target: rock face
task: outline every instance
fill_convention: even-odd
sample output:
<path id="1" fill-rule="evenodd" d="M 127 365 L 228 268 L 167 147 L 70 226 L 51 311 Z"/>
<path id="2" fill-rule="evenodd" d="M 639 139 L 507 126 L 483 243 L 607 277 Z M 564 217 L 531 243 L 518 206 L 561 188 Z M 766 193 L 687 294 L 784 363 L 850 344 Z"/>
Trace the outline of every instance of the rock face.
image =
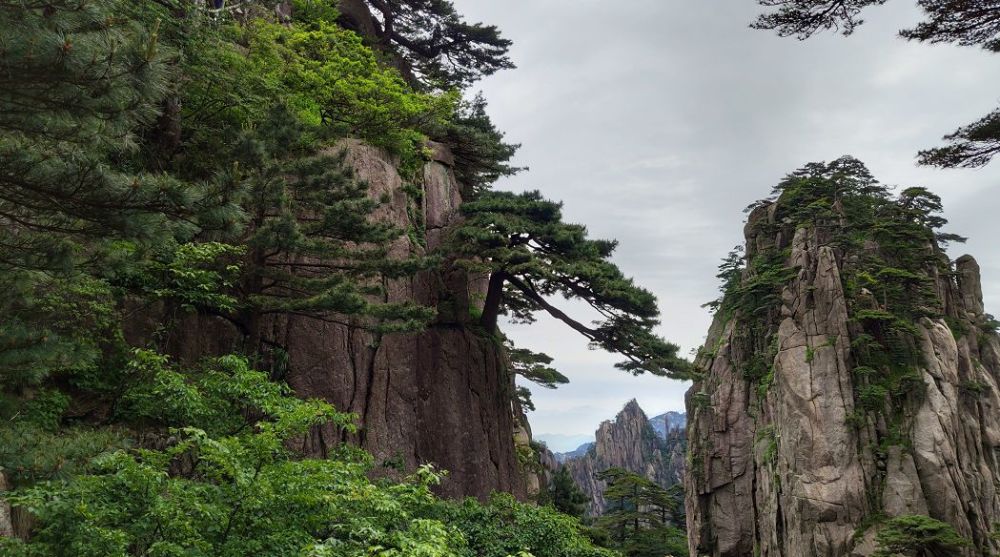
<path id="1" fill-rule="evenodd" d="M 813 557 L 868 556 L 875 550 L 874 537 L 879 522 L 895 516 L 921 514 L 948 523 L 973 544 L 955 555 L 995 555 L 999 545 L 989 536 L 1000 516 L 1000 389 L 1000 339 L 987 324 L 990 319 L 984 313 L 978 264 L 969 255 L 958 259 L 951 274 L 946 261 L 932 241 L 926 248 L 941 264 L 928 266 L 925 276 L 936 298 L 935 316 L 919 318 L 911 324 L 916 363 L 904 369 L 897 388 L 886 393 L 874 389 L 869 368 L 858 365 L 858 346 L 869 340 L 860 324 L 881 317 L 875 311 L 863 316 L 861 308 L 881 308 L 878 294 L 862 288 L 852 295 L 853 271 L 865 255 L 839 245 L 825 227 L 792 226 L 778 215 L 777 204 L 763 205 L 750 214 L 746 229 L 746 260 L 775 253 L 796 273 L 784 284 L 774 308 L 762 314 L 718 313 L 697 363 L 704 375 L 687 394 L 690 452 L 685 488 L 691 555 L 719 557 Z M 749 331 L 770 330 L 768 348 L 747 341 Z M 754 362 L 762 359 L 764 375 L 754 374 Z M 744 271 L 743 285 L 754 279 L 754 269 Z M 875 413 L 883 404 L 894 409 Z M 877 249 L 869 240 L 864 249 Z"/>
<path id="2" fill-rule="evenodd" d="M 409 470 L 422 463 L 432 463 L 450 472 L 440 489 L 443 495 L 487 497 L 495 489 L 523 495 L 525 490 L 514 444 L 515 422 L 510 399 L 510 379 L 501 346 L 497 342 L 466 327 L 470 319 L 470 282 L 462 271 L 427 272 L 389 286 L 389 301 L 415 300 L 438 308 L 439 320 L 426 331 L 415 335 L 391 335 L 376 339 L 371 333 L 304 318 L 286 318 L 274 321 L 275 338 L 282 338 L 288 352 L 290 385 L 302 396 L 324 398 L 340 409 L 358 414 L 362 428 L 354 441 L 374 455 L 377 462 L 392 461 Z M 393 162 L 376 149 L 360 144 L 351 144 L 348 157 L 359 178 L 369 183 L 373 197 L 390 196 L 391 201 L 379 216 L 401 227 L 423 227 L 428 251 L 439 246 L 461 203 L 460 188 L 447 164 L 451 159 L 441 146 L 432 150 L 436 158 L 425 165 L 423 175 L 422 222 L 410 222 L 409 200 Z M 333 431 L 318 431 L 308 443 L 307 450 L 319 456 L 340 439 Z M 403 256 L 423 249 L 402 236 L 396 249 Z"/>
<path id="3" fill-rule="evenodd" d="M 664 487 L 680 483 L 683 477 L 685 446 L 686 440 L 683 429 L 673 429 L 666 438 L 658 435 L 645 414 L 636 401 L 632 399 L 612 421 L 605 421 L 597 429 L 595 442 L 582 456 L 565 459 L 563 463 L 581 489 L 591 500 L 587 511 L 590 516 L 600 516 L 607 505 L 604 496 L 605 482 L 597 478 L 597 474 L 613 467 L 621 468 L 643 476 Z"/>
<path id="4" fill-rule="evenodd" d="M 450 472 L 438 490 L 445 497 L 486 496 L 499 489 L 524 498 L 527 482 L 518 462 L 514 437 L 519 410 L 512 406 L 513 383 L 501 344 L 471 327 L 470 306 L 476 299 L 478 281 L 444 263 L 439 271 L 423 272 L 404 280 L 389 281 L 386 301 L 415 301 L 438 309 L 438 320 L 422 333 L 377 335 L 364 329 L 298 316 L 270 316 L 264 323 L 266 336 L 281 345 L 287 354 L 286 379 L 299 396 L 328 400 L 338 409 L 358 415 L 359 433 L 345 436 L 332 428 L 315 430 L 302 444 L 307 454 L 320 457 L 339 442 L 353 442 L 370 452 L 386 474 L 430 463 Z M 454 178 L 452 158 L 444 146 L 431 145 L 431 159 L 423 168 L 420 202 L 411 199 L 397 170 L 396 162 L 382 151 L 354 140 L 341 143 L 357 178 L 368 183 L 372 197 L 389 201 L 379 208 L 375 216 L 402 229 L 423 231 L 422 245 L 406 234 L 398 239 L 391 252 L 400 257 L 423 254 L 440 246 L 448 229 L 458 217 L 461 187 Z M 219 320 L 197 315 L 186 320 L 170 338 L 170 351 L 185 361 L 207 353 L 228 353 L 241 342 L 235 330 Z M 133 332 L 140 336 L 147 327 L 137 326 Z"/>

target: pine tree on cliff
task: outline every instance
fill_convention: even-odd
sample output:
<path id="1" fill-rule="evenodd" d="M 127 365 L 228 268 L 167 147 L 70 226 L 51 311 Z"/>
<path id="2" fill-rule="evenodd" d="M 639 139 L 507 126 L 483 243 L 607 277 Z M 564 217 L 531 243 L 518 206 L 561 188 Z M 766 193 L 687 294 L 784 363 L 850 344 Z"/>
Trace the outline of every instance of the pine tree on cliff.
<path id="1" fill-rule="evenodd" d="M 60 270 L 87 257 L 79 257 L 80 240 L 101 237 L 140 239 L 163 233 L 164 214 L 181 214 L 193 201 L 189 187 L 162 177 L 124 172 L 115 162 L 128 157 L 141 127 L 153 121 L 167 78 L 156 29 L 144 29 L 132 21 L 115 18 L 116 3 L 69 0 L 43 2 L 0 1 L 0 213 L 4 225 L 0 232 L 0 263 L 6 268 Z"/>
<path id="2" fill-rule="evenodd" d="M 420 257 L 391 257 L 389 251 L 404 231 L 371 217 L 382 202 L 369 196 L 367 184 L 354 178 L 342 151 L 316 152 L 291 114 L 279 106 L 258 129 L 246 132 L 236 145 L 236 164 L 217 178 L 221 182 L 229 182 L 242 191 L 242 205 L 248 216 L 246 235 L 235 240 L 248 246 L 246 272 L 239 289 L 244 305 L 238 315 L 229 317 L 250 337 L 251 346 L 274 345 L 275 340 L 261 337 L 259 318 L 273 314 L 300 316 L 385 332 L 415 330 L 433 316 L 432 309 L 407 301 L 388 300 L 388 281 L 428 268 L 435 261 Z"/>
<path id="3" fill-rule="evenodd" d="M 977 46 L 991 52 L 1000 52 L 1000 12 L 994 0 L 918 0 L 917 3 L 927 18 L 912 28 L 900 31 L 900 36 L 906 39 L 935 44 L 948 43 L 964 46 Z M 819 32 L 833 30 L 849 35 L 864 22 L 860 17 L 865 8 L 885 4 L 887 0 L 757 0 L 760 5 L 776 8 L 771 12 L 760 15 L 751 26 L 758 29 L 774 30 L 781 36 L 791 36 L 803 40 Z M 980 167 L 987 164 L 1000 150 L 1000 108 L 978 120 L 958 129 L 944 138 L 949 144 L 945 146 L 921 151 L 918 158 L 921 163 L 943 167 Z"/>
<path id="4" fill-rule="evenodd" d="M 465 22 L 450 0 L 343 0 L 339 5 L 345 23 L 363 35 L 373 35 L 380 49 L 398 54 L 408 70 L 414 72 L 423 83 L 442 88 L 464 87 L 484 76 L 490 75 L 499 70 L 514 67 L 507 54 L 512 42 L 502 37 L 496 26 Z"/>
<path id="5" fill-rule="evenodd" d="M 594 346 L 626 357 L 617 367 L 634 374 L 649 372 L 657 375 L 682 376 L 688 369 L 688 363 L 677 356 L 678 347 L 661 339 L 653 332 L 659 313 L 654 295 L 633 283 L 609 260 L 616 245 L 614 241 L 588 239 L 584 226 L 562 223 L 561 205 L 545 199 L 537 192 L 516 193 L 492 192 L 462 206 L 465 221 L 453 234 L 453 248 L 459 257 L 458 263 L 471 271 L 489 273 L 489 283 L 480 323 L 487 330 L 496 331 L 499 315 L 506 315 L 516 320 L 532 322 L 534 313 L 544 311 L 587 338 Z M 602 319 L 588 326 L 552 304 L 548 298 L 556 294 L 586 302 Z"/>
<path id="6" fill-rule="evenodd" d="M 576 517 L 582 517 L 585 513 L 589 498 L 581 491 L 566 467 L 560 467 L 553 476 L 547 490 L 547 502 L 562 513 Z"/>
<path id="7" fill-rule="evenodd" d="M 673 554 L 681 555 L 687 553 L 686 538 L 683 531 L 671 525 L 671 519 L 682 504 L 676 490 L 668 490 L 643 477 L 619 468 L 611 468 L 597 474 L 599 478 L 608 483 L 605 495 L 608 505 L 603 516 L 597 522 L 597 526 L 607 531 L 620 550 L 630 557 L 657 557 Z"/>

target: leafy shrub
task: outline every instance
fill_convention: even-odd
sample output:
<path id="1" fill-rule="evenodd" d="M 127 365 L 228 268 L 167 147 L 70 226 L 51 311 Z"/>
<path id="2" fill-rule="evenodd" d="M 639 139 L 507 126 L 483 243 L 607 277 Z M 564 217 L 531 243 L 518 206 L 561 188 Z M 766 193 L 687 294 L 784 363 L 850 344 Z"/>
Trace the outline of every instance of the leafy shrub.
<path id="1" fill-rule="evenodd" d="M 37 516 L 37 526 L 29 542 L 5 541 L 4 555 L 40 557 L 98 557 L 136 555 L 208 557 L 274 556 L 351 557 L 368 554 L 383 557 L 456 557 L 501 556 L 528 550 L 535 557 L 602 557 L 614 554 L 593 547 L 580 531 L 578 520 L 550 509 L 521 504 L 508 495 L 496 495 L 490 504 L 442 502 L 430 490 L 443 475 L 426 466 L 399 482 L 369 480 L 372 458 L 358 449 L 335 447 L 328 459 L 306 459 L 290 447 L 311 428 L 325 423 L 352 431 L 351 415 L 339 413 L 322 401 L 301 401 L 236 355 L 217 358 L 192 371 L 170 366 L 167 358 L 152 351 L 137 349 L 129 366 L 131 387 L 122 399 L 121 417 L 163 433 L 157 449 L 114 450 L 113 444 L 99 436 L 92 440 L 102 449 L 80 455 L 86 466 L 65 478 L 53 474 L 32 478 L 46 480 L 15 492 L 8 500 Z M 45 425 L 60 414 L 65 402 L 53 395 L 40 399 L 39 421 Z"/>
<path id="2" fill-rule="evenodd" d="M 877 550 L 872 557 L 895 557 L 899 555 L 918 557 L 931 556 L 957 555 L 965 547 L 969 545 L 969 541 L 959 536 L 951 525 L 923 515 L 906 515 L 887 520 L 876 535 Z"/>
<path id="3" fill-rule="evenodd" d="M 581 527 L 577 519 L 560 513 L 550 507 L 525 505 L 517 502 L 510 494 L 496 493 L 485 506 L 472 498 L 460 503 L 445 503 L 438 506 L 436 517 L 461 531 L 469 546 L 460 554 L 464 557 L 506 557 L 524 551 L 535 557 L 614 557 L 616 552 L 595 547 L 581 534 Z"/>

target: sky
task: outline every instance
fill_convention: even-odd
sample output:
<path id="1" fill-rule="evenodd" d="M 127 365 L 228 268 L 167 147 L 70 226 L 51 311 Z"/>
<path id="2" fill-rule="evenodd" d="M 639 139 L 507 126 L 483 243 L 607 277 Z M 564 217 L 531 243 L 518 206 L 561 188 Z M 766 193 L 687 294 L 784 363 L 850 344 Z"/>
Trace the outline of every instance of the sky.
<path id="1" fill-rule="evenodd" d="M 468 20 L 496 24 L 514 44 L 510 54 L 518 68 L 487 77 L 476 86 L 487 98 L 493 120 L 511 142 L 523 144 L 514 162 L 531 170 L 500 182 L 496 188 L 517 191 L 538 189 L 551 199 L 564 201 L 564 221 L 586 224 L 592 236 L 620 241 L 613 261 L 659 298 L 663 323 L 658 332 L 688 353 L 702 343 L 712 317 L 701 305 L 717 296 L 716 269 L 721 258 L 742 239 L 743 207 L 767 194 L 783 176 L 810 161 L 829 161 L 848 153 L 864 161 L 879 180 L 888 185 L 924 186 L 942 196 L 951 231 L 971 238 L 949 250 L 952 257 L 972 252 L 982 267 L 987 311 L 1000 312 L 1000 258 L 993 241 L 1000 204 L 1000 161 L 980 170 L 942 170 L 915 165 L 916 151 L 940 144 L 941 136 L 992 111 L 1000 102 L 1000 56 L 969 48 L 911 43 L 897 38 L 897 31 L 920 20 L 920 12 L 909 0 L 897 0 L 866 12 L 866 23 L 849 38 L 829 33 L 803 42 L 747 28 L 760 8 L 751 0 L 453 0 Z M 537 410 L 528 415 L 535 436 L 557 451 L 569 450 L 592 437 L 598 423 L 613 416 L 634 397 L 650 416 L 669 410 L 683 411 L 686 383 L 651 376 L 633 377 L 613 368 L 615 356 L 589 350 L 584 339 L 556 321 L 542 316 L 535 325 L 506 325 L 505 331 L 517 345 L 550 354 L 571 383 L 553 391 L 531 386 Z M 580 313 L 582 308 L 559 300 L 562 305 Z"/>

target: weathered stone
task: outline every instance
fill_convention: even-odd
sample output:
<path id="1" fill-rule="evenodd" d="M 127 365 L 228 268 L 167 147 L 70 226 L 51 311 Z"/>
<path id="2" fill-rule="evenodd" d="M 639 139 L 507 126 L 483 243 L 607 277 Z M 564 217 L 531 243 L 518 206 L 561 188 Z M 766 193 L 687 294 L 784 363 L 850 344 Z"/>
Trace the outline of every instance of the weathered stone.
<path id="1" fill-rule="evenodd" d="M 379 335 L 351 324 L 351 319 L 339 315 L 324 320 L 301 316 L 276 315 L 263 318 L 261 325 L 266 337 L 283 347 L 287 355 L 287 381 L 299 396 L 327 400 L 339 410 L 356 414 L 359 433 L 346 435 L 330 427 L 317 429 L 304 439 L 300 448 L 311 456 L 323 456 L 338 443 L 354 442 L 375 456 L 376 474 L 392 475 L 428 463 L 449 471 L 438 492 L 449 497 L 473 496 L 483 498 L 500 489 L 524 497 L 526 476 L 518 462 L 514 442 L 516 416 L 512 406 L 512 382 L 502 347 L 493 337 L 469 328 L 471 304 L 476 303 L 477 281 L 445 264 L 440 269 L 386 282 L 386 302 L 414 301 L 438 309 L 438 320 L 421 333 Z M 403 235 L 391 247 L 390 256 L 401 258 L 423 254 L 439 245 L 449 226 L 457 222 L 461 188 L 449 167 L 433 159 L 425 165 L 422 200 L 412 199 L 405 190 L 394 159 L 382 151 L 356 140 L 344 140 L 333 149 L 346 151 L 346 159 L 358 179 L 367 183 L 372 198 L 388 200 L 375 211 L 374 217 L 404 230 L 428 230 L 426 248 Z M 181 361 L 193 362 L 206 354 L 225 354 L 241 346 L 241 334 L 223 319 L 194 315 L 185 317 L 167 339 L 167 350 Z M 146 338 L 155 331 L 162 315 L 154 308 L 135 318 L 129 329 L 133 341 Z"/>
<path id="2" fill-rule="evenodd" d="M 975 315 L 982 315 L 984 311 L 982 288 L 981 281 L 980 268 L 976 260 L 970 255 L 963 255 L 956 260 L 955 264 L 958 275 L 957 279 L 962 301 L 965 307 Z"/>
<path id="3" fill-rule="evenodd" d="M 744 333 L 751 324 L 742 316 L 727 320 L 717 315 L 698 364 L 706 373 L 688 392 L 690 462 L 685 479 L 691 555 L 718 557 L 812 557 L 869 556 L 875 551 L 874 528 L 857 531 L 871 517 L 922 514 L 947 522 L 973 543 L 961 556 L 993 555 L 1000 547 L 989 535 L 1000 518 L 1000 388 L 1000 337 L 980 326 L 984 310 L 978 264 L 968 255 L 956 261 L 957 281 L 944 273 L 928 272 L 948 317 L 962 329 L 953 331 L 944 319 L 923 319 L 917 324 L 922 363 L 919 369 L 927 393 L 912 398 L 912 406 L 902 410 L 897 434 L 904 436 L 880 453 L 874 450 L 889 427 L 883 420 L 861 427 L 850 424 L 856 408 L 851 345 L 854 333 L 840 273 L 855 257 L 830 243 L 831 235 L 810 229 L 791 230 L 775 221 L 774 205 L 761 206 L 750 214 L 746 228 L 747 254 L 789 248 L 788 265 L 800 268 L 798 276 L 783 288 L 780 307 L 762 318 L 776 333 L 777 352 L 769 363 L 774 377 L 762 393 L 743 376 L 743 366 L 760 347 L 745 348 Z M 874 296 L 862 292 L 860 303 L 876 304 Z"/>

